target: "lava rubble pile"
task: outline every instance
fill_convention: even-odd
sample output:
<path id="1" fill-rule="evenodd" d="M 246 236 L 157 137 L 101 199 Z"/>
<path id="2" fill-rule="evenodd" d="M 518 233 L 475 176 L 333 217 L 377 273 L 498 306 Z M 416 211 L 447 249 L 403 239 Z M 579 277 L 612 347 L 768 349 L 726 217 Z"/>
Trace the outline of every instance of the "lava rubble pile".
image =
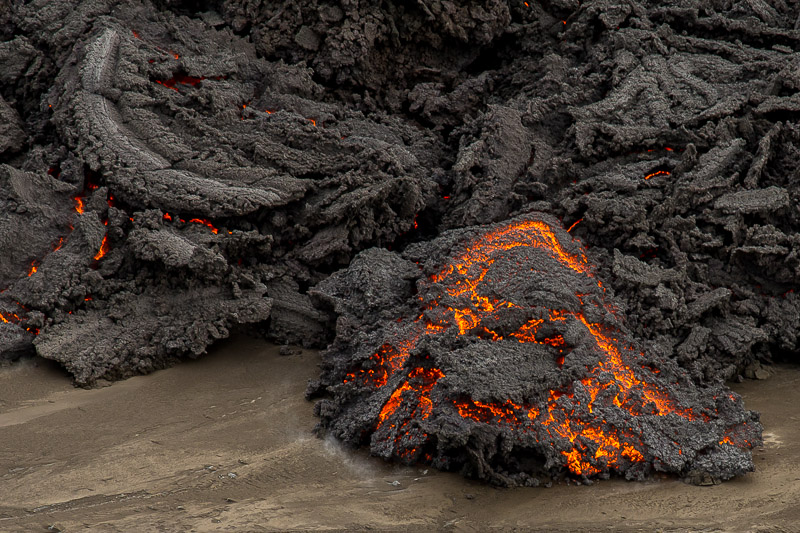
<path id="1" fill-rule="evenodd" d="M 504 484 L 525 484 L 561 471 L 588 477 L 616 472 L 638 479 L 656 471 L 723 480 L 753 468 L 749 450 L 760 442 L 760 424 L 721 380 L 763 375 L 774 360 L 794 360 L 800 349 L 800 249 L 799 6 L 779 0 L 594 1 L 428 0 L 424 2 L 183 0 L 0 0 L 0 359 L 12 360 L 31 352 L 61 362 L 80 386 L 152 371 L 199 353 L 237 327 L 279 342 L 324 347 L 322 376 L 308 390 L 319 397 L 320 429 L 389 459 L 426 462 Z"/>
<path id="2" fill-rule="evenodd" d="M 504 485 L 537 483 L 535 464 L 548 468 L 566 466 L 573 474 L 587 476 L 616 471 L 630 478 L 643 478 L 654 470 L 681 474 L 690 479 L 726 479 L 753 469 L 749 448 L 761 438 L 757 414 L 743 410 L 741 399 L 722 385 L 698 386 L 673 361 L 653 348 L 640 352 L 617 316 L 617 309 L 583 251 L 554 218 L 532 216 L 479 229 L 450 230 L 433 241 L 410 246 L 403 255 L 375 249 L 358 254 L 347 271 L 331 276 L 317 287 L 318 295 L 331 303 L 340 316 L 335 343 L 328 349 L 323 380 L 335 396 L 316 405 L 324 426 L 336 437 L 354 444 L 368 441 L 374 454 L 407 462 L 425 460 L 440 468 L 457 470 Z"/>

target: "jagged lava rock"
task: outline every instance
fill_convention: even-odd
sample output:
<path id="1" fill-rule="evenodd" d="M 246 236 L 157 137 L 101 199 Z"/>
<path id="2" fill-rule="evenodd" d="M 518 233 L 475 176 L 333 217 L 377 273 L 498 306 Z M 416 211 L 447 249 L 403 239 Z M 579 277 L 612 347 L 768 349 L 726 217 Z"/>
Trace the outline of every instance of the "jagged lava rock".
<path id="1" fill-rule="evenodd" d="M 323 430 L 351 444 L 368 443 L 372 454 L 409 463 L 426 462 L 505 485 L 533 483 L 538 475 L 566 470 L 585 477 L 614 472 L 639 480 L 657 470 L 692 477 L 727 479 L 754 469 L 749 450 L 760 442 L 761 427 L 756 413 L 744 410 L 741 398 L 719 383 L 699 386 L 670 359 L 651 351 L 628 332 L 617 312 L 613 295 L 603 285 L 582 248 L 552 217 L 534 213 L 497 224 L 449 231 L 430 242 L 410 246 L 402 255 L 380 250 L 368 250 L 358 255 L 347 270 L 336 273 L 318 286 L 312 294 L 333 306 L 339 317 L 336 340 L 324 354 L 323 380 L 310 386 L 310 395 L 326 392 L 332 396 L 317 403 Z"/>

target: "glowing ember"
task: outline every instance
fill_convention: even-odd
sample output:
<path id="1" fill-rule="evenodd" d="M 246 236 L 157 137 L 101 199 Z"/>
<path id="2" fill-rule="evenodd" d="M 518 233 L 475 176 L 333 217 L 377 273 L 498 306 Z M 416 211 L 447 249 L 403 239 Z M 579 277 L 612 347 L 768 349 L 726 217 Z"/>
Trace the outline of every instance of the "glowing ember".
<path id="1" fill-rule="evenodd" d="M 219 229 L 214 226 L 211 222 L 205 219 L 196 218 L 192 218 L 188 220 L 189 224 L 190 223 L 203 225 L 209 228 L 214 235 L 219 234 Z M 168 221 L 173 221 L 173 216 L 169 213 L 164 213 L 163 220 Z M 176 218 L 182 223 L 186 223 L 186 220 L 179 217 Z"/>
<path id="2" fill-rule="evenodd" d="M 74 199 L 75 203 L 75 211 L 79 214 L 83 214 L 85 209 L 83 199 L 84 198 L 80 196 L 76 196 Z"/>
<path id="3" fill-rule="evenodd" d="M 0 311 L 0 323 L 17 325 L 33 335 L 38 335 L 40 330 L 36 327 L 26 326 L 25 323 L 28 322 L 29 318 L 23 314 L 26 308 L 17 302 L 16 304 L 20 309 L 19 313 L 10 311 Z M 19 316 L 21 312 L 24 316 Z"/>
<path id="4" fill-rule="evenodd" d="M 211 229 L 212 233 L 214 234 L 218 234 L 218 229 L 214 227 L 212 223 L 204 219 L 203 219 L 194 218 L 189 220 L 190 223 L 195 223 L 204 225 Z"/>
<path id="5" fill-rule="evenodd" d="M 97 261 L 101 259 L 106 255 L 110 248 L 110 245 L 108 241 L 108 237 L 106 234 L 103 238 L 100 248 L 94 258 Z"/>
<path id="6" fill-rule="evenodd" d="M 430 434 L 444 420 L 454 416 L 469 424 L 479 424 L 509 433 L 520 445 L 566 467 L 572 474 L 588 476 L 616 470 L 639 477 L 649 470 L 654 459 L 652 436 L 645 438 L 642 432 L 657 425 L 656 419 L 668 419 L 667 427 L 691 427 L 693 431 L 718 432 L 720 426 L 706 423 L 722 418 L 712 397 L 700 404 L 692 394 L 693 403 L 684 406 L 675 393 L 681 387 L 694 387 L 669 361 L 655 369 L 621 329 L 616 313 L 581 246 L 549 219 L 527 219 L 504 224 L 479 232 L 464 244 L 450 244 L 456 251 L 427 279 L 418 283 L 419 310 L 412 320 L 394 322 L 384 330 L 382 347 L 339 379 L 349 388 L 380 394 L 384 398 L 372 428 L 374 449 L 387 450 L 377 442 L 391 442 L 391 455 L 407 462 L 418 461 L 435 448 L 444 450 L 441 435 L 432 441 Z M 493 360 L 501 365 L 504 352 L 542 361 L 550 387 L 538 394 L 516 392 L 514 398 L 498 396 L 498 389 L 510 380 L 500 380 L 490 387 L 492 401 L 464 393 L 491 380 L 474 376 L 486 371 L 470 346 L 480 346 L 488 341 Z M 701 450 L 677 441 L 668 430 L 668 448 L 675 458 L 668 466 L 661 447 L 658 460 L 662 469 L 680 472 Z M 749 439 L 727 440 L 721 435 L 710 440 L 747 452 L 753 446 Z M 504 300 L 504 287 L 522 283 L 525 291 L 512 290 Z M 564 308 L 541 305 L 540 298 L 555 305 L 561 300 Z M 567 284 L 577 289 L 570 298 L 563 291 Z M 358 397 L 358 392 L 348 392 L 346 398 Z M 390 396 L 380 391 L 391 386 Z M 518 386 L 531 388 L 524 379 Z M 422 260 L 430 253 L 417 252 Z M 547 297 L 553 291 L 564 296 Z M 736 420 L 722 423 L 729 428 Z M 473 384 L 466 388 L 460 382 Z"/>
<path id="7" fill-rule="evenodd" d="M 36 273 L 38 269 L 39 263 L 38 261 L 33 261 L 27 275 L 29 277 Z"/>
<path id="8" fill-rule="evenodd" d="M 670 172 L 666 171 L 659 171 L 652 173 L 645 176 L 643 179 L 648 180 L 654 177 L 662 175 L 670 175 Z"/>

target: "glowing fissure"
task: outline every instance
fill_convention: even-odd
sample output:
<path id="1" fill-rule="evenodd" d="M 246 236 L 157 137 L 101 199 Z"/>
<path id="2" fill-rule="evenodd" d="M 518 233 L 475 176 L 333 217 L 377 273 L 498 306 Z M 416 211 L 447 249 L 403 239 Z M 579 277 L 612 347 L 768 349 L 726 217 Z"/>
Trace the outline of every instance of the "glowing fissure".
<path id="1" fill-rule="evenodd" d="M 73 197 L 74 206 L 74 210 L 78 215 L 82 215 L 85 212 L 84 193 L 79 193 Z M 30 277 L 37 273 L 42 261 L 39 260 L 33 260 L 27 273 L 27 276 Z M 66 238 L 62 236 L 52 246 L 52 251 L 55 252 L 62 248 Z M 85 189 L 91 190 L 95 190 L 98 186 L 95 184 L 87 182 Z M 47 171 L 51 176 L 57 172 L 54 166 Z M 109 197 L 109 205 L 111 206 L 113 202 L 113 197 Z M 71 224 L 68 228 L 71 232 L 74 228 Z"/>
<path id="2" fill-rule="evenodd" d="M 205 219 L 196 218 L 192 218 L 187 221 L 193 224 L 200 224 L 205 226 L 209 228 L 213 234 L 219 234 L 219 229 L 214 226 L 211 222 Z M 186 220 L 181 218 L 176 215 L 174 217 L 169 213 L 164 213 L 163 220 L 172 222 L 176 218 L 182 223 L 187 223 Z"/>
<path id="3" fill-rule="evenodd" d="M 38 335 L 40 331 L 39 328 L 27 326 L 23 324 L 28 321 L 28 316 L 20 316 L 20 314 L 15 312 L 0 311 L 0 322 L 7 324 L 11 324 L 18 325 L 33 335 Z M 24 306 L 18 302 L 15 303 L 20 309 L 20 313 L 26 310 Z"/>
<path id="4" fill-rule="evenodd" d="M 535 432 L 539 443 L 561 447 L 565 466 L 575 474 L 593 475 L 620 465 L 624 461 L 644 462 L 644 444 L 630 432 L 602 422 L 590 423 L 573 415 L 584 401 L 589 413 L 597 416 L 608 408 L 620 409 L 632 415 L 677 416 L 691 421 L 698 417 L 695 413 L 676 404 L 667 392 L 646 380 L 656 370 L 642 364 L 640 371 L 625 363 L 624 352 L 635 361 L 637 356 L 632 346 L 622 346 L 617 337 L 622 333 L 588 320 L 581 311 L 546 310 L 543 318 L 532 318 L 506 337 L 506 341 L 545 345 L 552 349 L 557 366 L 562 367 L 571 350 L 562 335 L 536 336 L 542 326 L 570 321 L 582 325 L 594 340 L 601 357 L 585 378 L 574 382 L 566 391 L 551 390 L 548 398 L 536 404 L 518 404 L 512 401 L 482 402 L 469 398 L 449 399 L 453 409 L 465 420 L 508 427 L 516 431 Z M 503 337 L 482 323 L 502 309 L 522 308 L 514 303 L 491 298 L 479 292 L 490 267 L 500 255 L 516 248 L 533 247 L 546 253 L 565 267 L 594 280 L 602 294 L 602 284 L 594 278 L 589 262 L 582 250 L 568 252 L 548 224 L 541 221 L 515 222 L 481 235 L 428 282 L 443 283 L 447 295 L 468 300 L 471 306 L 458 309 L 440 306 L 439 299 L 429 301 L 419 297 L 425 311 L 416 318 L 406 339 L 385 344 L 358 369 L 348 373 L 343 381 L 374 389 L 385 387 L 396 372 L 405 372 L 412 352 L 423 335 L 440 335 L 454 326 L 460 335 L 472 334 L 500 342 Z M 444 373 L 443 369 L 412 367 L 377 414 L 377 430 L 387 425 L 397 431 L 395 442 L 397 456 L 406 459 L 417 459 L 421 450 L 404 448 L 406 442 L 417 442 L 424 432 L 410 420 L 422 422 L 432 413 L 431 395 Z M 614 314 L 610 304 L 593 302 Z M 586 294 L 575 294 L 583 306 Z M 562 450 L 566 439 L 572 449 Z M 414 430 L 416 440 L 405 434 Z"/>
<path id="5" fill-rule="evenodd" d="M 666 171 L 657 171 L 652 173 L 645 176 L 643 180 L 648 180 L 654 177 L 662 175 L 670 175 L 670 172 Z"/>
<path id="6" fill-rule="evenodd" d="M 109 236 L 105 235 L 102 240 L 101 245 L 97 253 L 94 257 L 94 260 L 97 261 L 103 258 L 108 252 L 110 248 L 110 245 L 108 241 L 108 237 Z"/>

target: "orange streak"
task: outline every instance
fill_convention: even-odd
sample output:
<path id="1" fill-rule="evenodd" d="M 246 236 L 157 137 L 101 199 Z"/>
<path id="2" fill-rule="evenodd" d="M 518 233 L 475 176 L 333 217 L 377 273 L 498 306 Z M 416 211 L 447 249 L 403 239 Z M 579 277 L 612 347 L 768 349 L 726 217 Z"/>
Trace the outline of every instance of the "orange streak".
<path id="1" fill-rule="evenodd" d="M 571 447 L 562 453 L 566 465 L 573 473 L 591 475 L 619 465 L 624 461 L 644 462 L 643 443 L 624 429 L 606 424 L 605 420 L 591 423 L 575 417 L 574 412 L 586 402 L 585 409 L 592 413 L 612 405 L 634 417 L 643 414 L 662 416 L 674 414 L 689 420 L 698 418 L 690 409 L 680 408 L 666 391 L 645 380 L 651 371 L 636 364 L 636 370 L 627 364 L 625 354 L 636 357 L 632 347 L 622 345 L 618 337 L 621 332 L 589 321 L 581 311 L 548 309 L 546 318 L 530 318 L 517 331 L 506 334 L 521 343 L 534 343 L 551 347 L 556 365 L 562 366 L 570 349 L 563 336 L 548 326 L 546 337 L 537 337 L 538 331 L 547 324 L 557 324 L 561 332 L 572 322 L 582 325 L 594 340 L 594 346 L 600 353 L 599 361 L 582 380 L 574 381 L 567 391 L 551 390 L 548 399 L 537 405 L 521 405 L 509 400 L 485 403 L 471 399 L 451 401 L 461 417 L 477 423 L 502 424 L 516 431 L 530 431 L 536 428 L 541 443 L 562 446 L 565 438 Z M 534 248 L 545 252 L 564 267 L 594 279 L 592 269 L 582 249 L 569 253 L 547 222 L 533 220 L 511 223 L 487 232 L 465 246 L 465 251 L 453 257 L 449 264 L 430 278 L 430 283 L 442 283 L 446 294 L 464 304 L 459 308 L 439 306 L 438 298 L 427 302 L 420 297 L 423 311 L 415 320 L 408 339 L 385 344 L 360 368 L 347 374 L 343 382 L 374 388 L 384 387 L 393 375 L 403 370 L 422 335 L 437 335 L 455 326 L 461 336 L 470 334 L 498 341 L 504 338 L 493 330 L 499 312 L 512 308 L 524 310 L 524 306 L 487 296 L 484 291 L 490 266 L 510 250 L 521 248 Z M 413 367 L 407 371 L 407 378 L 395 389 L 378 414 L 377 429 L 395 419 L 395 451 L 402 458 L 412 457 L 417 451 L 410 443 L 421 439 L 419 429 L 409 425 L 412 418 L 425 419 L 432 413 L 431 391 L 444 374 L 441 370 Z M 575 294 L 583 307 L 587 294 Z M 610 304 L 601 303 L 609 312 L 614 313 Z M 598 289 L 603 292 L 602 284 L 595 279 Z M 487 319 L 493 320 L 491 325 L 482 323 Z"/>
<path id="2" fill-rule="evenodd" d="M 649 174 L 644 177 L 645 180 L 649 180 L 651 178 L 661 175 L 670 175 L 670 172 L 666 171 L 659 171 Z"/>
<path id="3" fill-rule="evenodd" d="M 405 402 L 411 404 L 412 415 L 418 412 L 421 419 L 425 419 L 429 417 L 433 407 L 430 397 L 430 393 L 438 380 L 445 376 L 438 368 L 426 369 L 416 367 L 408 375 L 408 379 L 399 387 L 395 390 L 378 415 L 377 429 L 381 427 L 398 409 Z M 415 391 L 418 397 L 415 405 L 410 395 L 404 394 L 409 391 Z"/>
<path id="4" fill-rule="evenodd" d="M 109 250 L 110 246 L 108 242 L 108 238 L 106 234 L 103 239 L 99 250 L 95 256 L 94 255 L 94 260 L 100 260 L 106 255 Z"/>
<path id="5" fill-rule="evenodd" d="M 205 225 L 211 229 L 213 234 L 218 234 L 218 229 L 213 226 L 209 221 L 202 219 L 194 218 L 189 220 L 189 222 L 193 223 L 197 223 Z"/>
<path id="6" fill-rule="evenodd" d="M 580 218 L 571 225 L 567 230 L 567 232 L 571 232 L 579 223 L 583 221 L 583 218 Z"/>

